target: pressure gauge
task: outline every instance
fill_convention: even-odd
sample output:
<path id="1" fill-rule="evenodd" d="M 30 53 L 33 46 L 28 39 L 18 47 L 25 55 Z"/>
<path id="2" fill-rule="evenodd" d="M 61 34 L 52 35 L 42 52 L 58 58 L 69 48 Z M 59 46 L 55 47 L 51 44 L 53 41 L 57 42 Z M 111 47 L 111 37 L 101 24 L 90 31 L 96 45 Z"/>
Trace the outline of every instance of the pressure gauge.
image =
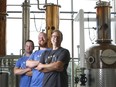
<path id="1" fill-rule="evenodd" d="M 101 54 L 100 56 L 102 61 L 106 64 L 114 64 L 116 61 L 116 52 L 110 49 L 106 49 L 108 50 L 104 50 Z"/>

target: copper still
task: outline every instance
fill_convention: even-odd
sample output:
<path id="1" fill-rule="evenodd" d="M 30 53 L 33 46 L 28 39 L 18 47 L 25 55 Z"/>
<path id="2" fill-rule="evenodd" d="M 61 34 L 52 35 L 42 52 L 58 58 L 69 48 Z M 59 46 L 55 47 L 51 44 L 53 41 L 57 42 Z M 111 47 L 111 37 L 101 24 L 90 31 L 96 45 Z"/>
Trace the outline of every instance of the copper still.
<path id="1" fill-rule="evenodd" d="M 110 13 L 111 5 L 110 7 L 110 2 L 103 1 L 99 1 L 95 4 L 98 6 L 95 7 L 97 12 L 96 11 L 97 28 L 97 37 L 96 44 L 90 47 L 86 52 L 86 62 L 87 66 L 85 72 L 88 80 L 87 81 L 86 87 L 116 87 L 116 45 L 112 44 L 111 35 L 110 23 L 111 23 Z"/>
<path id="2" fill-rule="evenodd" d="M 43 7 L 46 7 L 45 11 L 46 9 L 46 31 L 48 38 L 48 47 L 52 47 L 51 40 L 51 34 L 53 30 L 58 29 L 59 29 L 59 7 L 61 6 L 57 5 L 56 5 L 52 3 L 48 4 L 47 4 Z"/>
<path id="3" fill-rule="evenodd" d="M 5 56 L 6 54 L 6 14 L 7 16 L 6 11 L 6 0 L 0 0 L 0 56 Z"/>

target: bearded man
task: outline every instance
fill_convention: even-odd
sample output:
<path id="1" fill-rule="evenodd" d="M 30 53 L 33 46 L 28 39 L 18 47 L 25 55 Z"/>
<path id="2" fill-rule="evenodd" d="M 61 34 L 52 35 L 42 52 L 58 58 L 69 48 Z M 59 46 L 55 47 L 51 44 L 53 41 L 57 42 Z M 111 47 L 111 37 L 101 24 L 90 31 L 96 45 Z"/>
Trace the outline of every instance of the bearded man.
<path id="1" fill-rule="evenodd" d="M 39 63 L 40 58 L 42 54 L 45 50 L 49 50 L 50 48 L 47 47 L 47 37 L 46 33 L 42 32 L 40 32 L 38 36 L 38 38 L 39 50 L 35 51 L 30 57 L 29 60 L 26 61 L 26 66 L 30 68 L 32 68 L 32 78 L 30 87 L 42 87 L 42 83 L 44 74 L 41 72 L 39 72 L 36 68 L 35 70 L 36 67 Z"/>

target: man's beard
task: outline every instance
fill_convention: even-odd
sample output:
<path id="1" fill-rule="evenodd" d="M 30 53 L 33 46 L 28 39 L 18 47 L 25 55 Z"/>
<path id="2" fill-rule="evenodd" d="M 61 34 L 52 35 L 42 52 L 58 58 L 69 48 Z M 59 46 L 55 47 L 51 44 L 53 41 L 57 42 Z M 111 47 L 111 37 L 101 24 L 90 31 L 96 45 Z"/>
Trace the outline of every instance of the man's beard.
<path id="1" fill-rule="evenodd" d="M 47 42 L 43 44 L 40 44 L 39 42 L 39 46 L 42 47 L 47 47 Z"/>

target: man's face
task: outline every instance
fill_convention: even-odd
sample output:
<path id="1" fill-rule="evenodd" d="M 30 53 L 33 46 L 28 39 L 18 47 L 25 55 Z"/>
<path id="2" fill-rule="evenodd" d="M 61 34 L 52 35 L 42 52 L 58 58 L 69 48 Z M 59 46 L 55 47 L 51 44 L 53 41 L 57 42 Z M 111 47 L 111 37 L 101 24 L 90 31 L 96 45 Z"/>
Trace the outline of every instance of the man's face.
<path id="1" fill-rule="evenodd" d="M 33 44 L 30 42 L 26 42 L 25 47 L 25 51 L 28 53 L 32 53 L 32 52 L 34 48 L 33 49 Z"/>
<path id="2" fill-rule="evenodd" d="M 38 42 L 40 47 L 46 47 L 47 43 L 47 37 L 42 33 L 40 33 L 38 39 L 39 41 Z"/>
<path id="3" fill-rule="evenodd" d="M 51 40 L 52 44 L 56 45 L 60 45 L 61 43 L 61 36 L 58 32 L 54 32 L 52 35 Z"/>

